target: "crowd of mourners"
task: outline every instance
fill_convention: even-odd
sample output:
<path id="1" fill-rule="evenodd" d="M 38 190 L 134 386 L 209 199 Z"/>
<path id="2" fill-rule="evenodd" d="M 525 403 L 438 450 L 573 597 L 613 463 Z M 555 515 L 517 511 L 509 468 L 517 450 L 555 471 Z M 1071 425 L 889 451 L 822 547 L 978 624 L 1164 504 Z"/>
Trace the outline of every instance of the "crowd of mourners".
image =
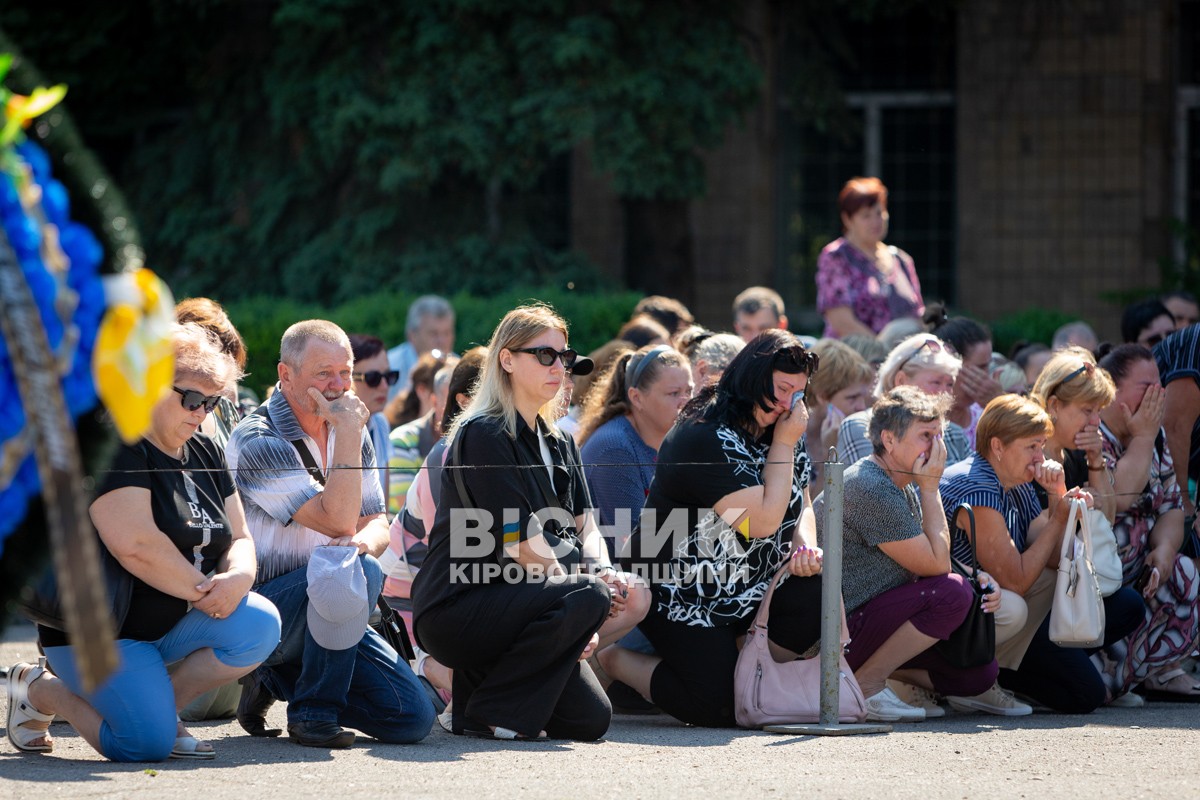
<path id="1" fill-rule="evenodd" d="M 503 739 L 601 739 L 615 712 L 660 713 L 699 726 L 735 726 L 734 673 L 740 647 L 771 584 L 769 647 L 775 661 L 816 658 L 821 650 L 825 480 L 829 462 L 843 463 L 841 587 L 848 640 L 844 653 L 872 721 L 919 721 L 955 712 L 1014 716 L 1199 699 L 1195 501 L 1200 458 L 1200 308 L 1185 292 L 1129 305 L 1121 319 L 1121 344 L 1100 343 L 1085 321 L 1065 325 L 1050 344 L 1022 343 L 1000 355 L 985 324 L 924 303 L 913 258 L 885 240 L 888 192 L 877 179 L 853 179 L 838 198 L 844 234 L 820 252 L 816 300 L 826 328 L 821 339 L 790 334 L 783 301 L 771 288 L 751 287 L 734 299 L 730 333 L 705 329 L 676 299 L 647 296 L 612 340 L 584 356 L 570 345 L 568 322 L 544 304 L 521 305 L 502 316 L 488 344 L 454 354 L 454 309 L 440 296 L 421 297 L 408 309 L 406 341 L 396 347 L 319 319 L 296 322 L 281 337 L 277 382 L 262 404 L 238 390 L 246 355 L 243 341 L 219 304 L 201 297 L 180 302 L 173 337 L 176 376 L 140 442 L 120 446 L 89 511 L 111 574 L 120 666 L 101 686 L 85 691 L 69 634 L 46 624 L 37 628 L 43 659 L 8 669 L 7 738 L 21 751 L 50 751 L 56 715 L 111 760 L 212 759 L 215 747 L 189 734 L 184 722 L 233 715 L 251 736 L 280 736 L 266 721 L 272 703 L 286 702 L 287 738 L 309 747 L 349 748 L 358 733 L 389 743 L 419 742 L 437 723 L 453 733 Z M 1048 624 L 1069 509 L 1082 502 L 1093 529 L 1114 540 L 1120 566 L 1104 590 L 1104 632 L 1095 647 L 1064 647 L 1052 641 Z M 994 659 L 964 668 L 942 647 L 979 604 L 994 621 Z"/>

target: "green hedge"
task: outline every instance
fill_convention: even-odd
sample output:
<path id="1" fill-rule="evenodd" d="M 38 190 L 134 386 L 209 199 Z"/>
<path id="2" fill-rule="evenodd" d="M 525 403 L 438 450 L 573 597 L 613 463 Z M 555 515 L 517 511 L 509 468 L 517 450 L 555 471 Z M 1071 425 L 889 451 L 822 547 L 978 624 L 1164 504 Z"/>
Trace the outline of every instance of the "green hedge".
<path id="1" fill-rule="evenodd" d="M 1013 344 L 1020 340 L 1043 343 L 1049 346 L 1055 331 L 1064 324 L 1078 320 L 1078 316 L 1054 309 L 1032 307 L 1000 317 L 988 324 L 993 334 L 993 349 L 997 352 L 1007 355 Z"/>
<path id="2" fill-rule="evenodd" d="M 261 394 L 275 381 L 280 339 L 285 328 L 298 321 L 311 318 L 329 319 L 351 333 L 368 333 L 380 336 L 390 348 L 403 342 L 406 313 L 416 294 L 381 292 L 332 307 L 262 296 L 239 299 L 219 298 L 246 342 L 248 356 L 246 386 Z M 637 292 L 580 292 L 555 287 L 547 288 L 524 287 L 486 298 L 461 293 L 449 298 L 456 311 L 456 350 L 460 352 L 476 344 L 486 344 L 499 320 L 507 311 L 525 302 L 540 301 L 550 304 L 569 322 L 571 346 L 585 353 L 612 338 L 641 298 Z"/>

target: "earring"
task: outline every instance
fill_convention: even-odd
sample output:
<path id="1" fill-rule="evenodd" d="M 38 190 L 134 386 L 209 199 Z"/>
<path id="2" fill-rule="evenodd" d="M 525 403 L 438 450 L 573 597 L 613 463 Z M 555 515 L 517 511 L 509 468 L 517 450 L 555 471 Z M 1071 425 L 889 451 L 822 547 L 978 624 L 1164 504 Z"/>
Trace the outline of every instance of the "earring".
<path id="1" fill-rule="evenodd" d="M 1050 417 L 1051 421 L 1053 424 L 1057 424 L 1057 416 L 1051 413 Z"/>

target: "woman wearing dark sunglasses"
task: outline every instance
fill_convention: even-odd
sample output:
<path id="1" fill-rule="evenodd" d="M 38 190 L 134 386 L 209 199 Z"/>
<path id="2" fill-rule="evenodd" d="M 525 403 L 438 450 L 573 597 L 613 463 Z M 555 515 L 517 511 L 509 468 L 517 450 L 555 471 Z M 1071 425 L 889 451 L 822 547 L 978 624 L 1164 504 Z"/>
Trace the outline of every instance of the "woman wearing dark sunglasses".
<path id="1" fill-rule="evenodd" d="M 155 405 L 143 440 L 119 448 L 89 513 L 105 547 L 125 573 L 129 610 L 117 621 L 120 668 L 94 692 L 83 692 L 73 648 L 65 632 L 39 626 L 39 639 L 54 675 L 34 664 L 15 664 L 8 672 L 8 738 L 19 750 L 48 752 L 53 745 L 48 728 L 55 714 L 63 715 L 92 747 L 113 761 L 159 761 L 168 758 L 213 759 L 213 746 L 190 736 L 176 714 L 204 692 L 248 674 L 275 649 L 280 637 L 279 613 L 269 601 L 250 591 L 256 570 L 255 548 L 223 452 L 198 428 L 240 373 L 234 362 L 201 327 L 191 323 L 177 327 L 174 337 L 176 364 L 174 386 Z M 178 666 L 169 676 L 164 665 L 176 662 Z"/>
<path id="2" fill-rule="evenodd" d="M 368 426 L 375 451 L 377 471 L 384 494 L 388 495 L 389 487 L 388 478 L 389 472 L 388 465 L 393 452 L 389 437 L 392 428 L 382 412 L 387 403 L 388 391 L 399 380 L 399 372 L 389 369 L 386 349 L 382 340 L 377 337 L 365 334 L 349 334 L 354 363 L 353 379 L 355 394 L 362 400 L 371 415 Z"/>
<path id="3" fill-rule="evenodd" d="M 414 629 L 420 647 L 453 671 L 453 731 L 508 739 L 549 737 L 592 741 L 604 735 L 611 720 L 611 707 L 586 659 L 597 648 L 626 634 L 643 617 L 650 597 L 646 587 L 632 585 L 613 568 L 590 509 L 591 503 L 576 444 L 553 425 L 566 370 L 575 365 L 578 356 L 567 344 L 566 323 L 547 306 L 523 306 L 508 313 L 495 329 L 472 402 L 446 435 L 450 455 L 442 474 L 441 499 L 430 534 L 430 549 L 413 585 Z"/>

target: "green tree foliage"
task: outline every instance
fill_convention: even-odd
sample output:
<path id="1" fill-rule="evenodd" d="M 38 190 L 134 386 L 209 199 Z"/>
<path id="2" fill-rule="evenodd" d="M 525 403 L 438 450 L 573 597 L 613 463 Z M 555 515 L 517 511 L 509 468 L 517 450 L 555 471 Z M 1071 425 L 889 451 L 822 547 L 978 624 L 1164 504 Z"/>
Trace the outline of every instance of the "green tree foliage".
<path id="1" fill-rule="evenodd" d="M 368 333 L 381 337 L 391 348 L 405 340 L 406 309 L 417 295 L 410 292 L 378 292 L 334 306 L 261 296 L 231 301 L 225 308 L 246 342 L 248 356 L 246 385 L 261 394 L 275 381 L 280 339 L 288 326 L 300 320 L 316 317 L 331 319 L 349 333 Z M 589 352 L 610 339 L 629 316 L 641 295 L 633 292 L 611 292 L 596 294 L 551 287 L 512 288 L 488 298 L 462 293 L 449 297 L 456 311 L 456 350 L 462 352 L 475 345 L 487 343 L 497 323 L 508 310 L 535 299 L 551 304 L 568 322 L 570 345 L 581 352 Z"/>
<path id="2" fill-rule="evenodd" d="M 736 5 L 722 0 L 528 0 L 431 0 L 393 4 L 365 0 L 276 0 L 272 2 L 162 0 L 137 7 L 74 6 L 69 14 L 28 7 L 0 9 L 0 24 L 53 80 L 70 85 L 69 103 L 86 137 L 97 140 L 136 212 L 151 264 L 181 293 L 206 293 L 226 301 L 245 291 L 284 294 L 300 301 L 335 302 L 381 290 L 494 293 L 517 282 L 599 288 L 601 279 L 568 248 L 567 161 L 571 151 L 584 142 L 624 198 L 675 200 L 699 195 L 704 189 L 701 150 L 718 145 L 726 129 L 758 98 L 761 76 L 735 23 Z"/>

